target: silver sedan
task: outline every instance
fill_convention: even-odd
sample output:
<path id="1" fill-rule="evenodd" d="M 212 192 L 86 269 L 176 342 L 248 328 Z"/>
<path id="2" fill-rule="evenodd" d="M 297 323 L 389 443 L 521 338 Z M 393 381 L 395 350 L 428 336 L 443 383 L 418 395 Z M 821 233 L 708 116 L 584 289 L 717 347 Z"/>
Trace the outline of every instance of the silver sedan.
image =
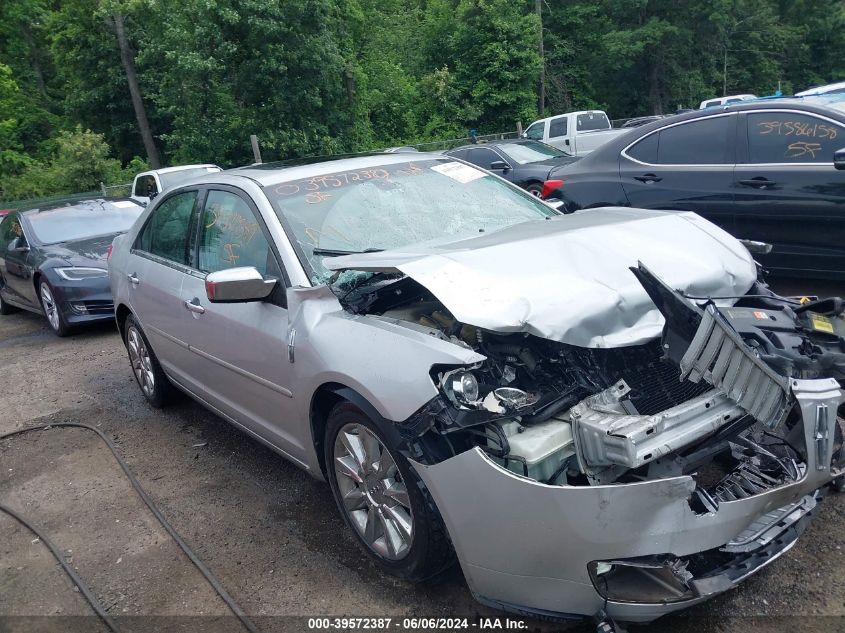
<path id="1" fill-rule="evenodd" d="M 420 153 L 380 155 L 290 166 L 262 165 L 215 173 L 168 191 L 151 204 L 128 233 L 115 239 L 109 267 L 118 323 L 142 394 L 157 408 L 182 391 L 318 478 L 328 480 L 342 515 L 364 549 L 385 571 L 415 582 L 433 577 L 457 560 L 476 598 L 505 610 L 552 617 L 606 613 L 614 619 L 646 621 L 724 592 L 789 549 L 806 526 L 830 481 L 841 475 L 842 334 L 842 301 L 780 298 L 758 276 L 758 268 L 743 244 L 695 214 L 608 207 L 564 215 L 491 173 L 450 157 Z"/>

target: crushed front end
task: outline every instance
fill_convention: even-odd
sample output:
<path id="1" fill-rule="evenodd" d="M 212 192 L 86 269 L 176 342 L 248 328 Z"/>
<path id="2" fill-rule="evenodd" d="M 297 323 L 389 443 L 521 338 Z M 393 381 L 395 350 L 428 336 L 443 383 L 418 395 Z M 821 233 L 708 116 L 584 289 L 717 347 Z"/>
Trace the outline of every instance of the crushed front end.
<path id="1" fill-rule="evenodd" d="M 644 622 L 704 600 L 732 587 L 788 550 L 806 527 L 830 481 L 842 475 L 841 381 L 845 378 L 845 321 L 840 300 L 802 302 L 777 296 L 759 281 L 729 308 L 706 299 L 685 298 L 642 267 L 632 270 L 666 320 L 661 340 L 612 349 L 583 348 L 522 333 L 496 333 L 456 321 L 439 301 L 407 277 L 385 280 L 386 294 L 371 290 L 357 310 L 478 350 L 487 360 L 472 367 L 434 367 L 431 375 L 441 394 L 399 426 L 410 459 L 438 505 L 471 590 L 479 600 L 511 611 L 545 616 L 592 615 L 603 609 L 613 618 Z"/>

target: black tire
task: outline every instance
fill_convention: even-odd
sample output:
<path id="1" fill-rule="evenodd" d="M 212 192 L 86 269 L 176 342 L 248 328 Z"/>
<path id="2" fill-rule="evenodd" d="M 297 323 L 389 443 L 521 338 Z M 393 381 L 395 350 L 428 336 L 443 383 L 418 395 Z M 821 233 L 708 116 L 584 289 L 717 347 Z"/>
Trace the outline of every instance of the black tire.
<path id="1" fill-rule="evenodd" d="M 541 195 L 543 190 L 543 184 L 534 182 L 530 184 L 525 187 L 526 191 L 538 198 L 542 196 Z"/>
<path id="2" fill-rule="evenodd" d="M 2 294 L 0 291 L 0 315 L 9 315 L 19 311 L 19 309 L 11 305 L 2 298 Z"/>
<path id="3" fill-rule="evenodd" d="M 57 336 L 64 337 L 72 333 L 72 328 L 67 322 L 60 304 L 55 298 L 55 291 L 48 281 L 41 279 L 39 282 L 39 300 L 45 316 L 46 316 L 51 329 Z"/>
<path id="4" fill-rule="evenodd" d="M 125 319 L 123 330 L 124 334 L 124 341 L 130 361 L 130 367 L 142 393 L 151 406 L 155 408 L 162 408 L 171 402 L 177 392 L 163 371 L 147 338 L 140 325 L 131 313 Z"/>
<path id="5" fill-rule="evenodd" d="M 430 494 L 398 449 L 399 436 L 394 429 L 383 429 L 352 403 L 343 400 L 333 408 L 328 417 L 325 436 L 324 451 L 327 474 L 340 514 L 362 548 L 384 571 L 408 581 L 417 582 L 432 580 L 454 563 L 455 557 L 439 512 Z M 392 560 L 375 549 L 364 537 L 344 503 L 335 466 L 335 444 L 341 429 L 349 429 L 351 424 L 364 427 L 378 439 L 383 448 L 387 450 L 398 471 L 397 481 L 405 486 L 411 513 L 412 525 L 410 545 L 401 558 Z"/>

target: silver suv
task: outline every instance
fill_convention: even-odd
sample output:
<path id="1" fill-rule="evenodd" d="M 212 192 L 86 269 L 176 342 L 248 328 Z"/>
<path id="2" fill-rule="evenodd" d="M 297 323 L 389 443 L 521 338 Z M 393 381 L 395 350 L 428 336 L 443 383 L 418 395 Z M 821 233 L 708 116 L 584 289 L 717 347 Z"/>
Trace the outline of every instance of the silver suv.
<path id="1" fill-rule="evenodd" d="M 457 559 L 478 600 L 516 612 L 549 616 L 605 612 L 621 620 L 649 620 L 723 592 L 790 549 L 820 501 L 826 484 L 841 474 L 838 411 L 842 397 L 842 301 L 797 302 L 769 291 L 744 245 L 695 214 L 607 208 L 564 215 L 496 176 L 453 158 L 427 154 L 384 154 L 312 164 L 256 166 L 213 174 L 165 193 L 153 202 L 128 233 L 115 239 L 109 267 L 117 319 L 140 390 L 153 406 L 163 406 L 176 387 L 331 486 L 340 512 L 365 550 L 387 571 L 410 580 L 430 579 Z"/>

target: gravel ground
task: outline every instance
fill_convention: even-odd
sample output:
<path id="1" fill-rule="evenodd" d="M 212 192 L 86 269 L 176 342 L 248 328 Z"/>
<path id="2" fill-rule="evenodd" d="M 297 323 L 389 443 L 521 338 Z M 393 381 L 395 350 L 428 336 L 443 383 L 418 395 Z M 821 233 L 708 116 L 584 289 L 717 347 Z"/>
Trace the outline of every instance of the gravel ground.
<path id="1" fill-rule="evenodd" d="M 307 622 L 278 616 L 505 616 L 474 602 L 457 568 L 436 586 L 413 586 L 381 574 L 359 550 L 337 514 L 328 486 L 315 480 L 188 399 L 160 412 L 147 406 L 132 377 L 121 341 L 111 326 L 97 328 L 58 340 L 37 315 L 22 313 L 0 318 L 0 432 L 53 421 L 75 421 L 95 425 L 113 439 L 136 476 L 174 526 L 262 630 L 302 630 Z M 53 429 L 0 441 L 0 501 L 25 515 L 48 534 L 125 630 L 240 630 L 222 602 L 137 497 L 104 444 L 90 432 L 79 429 Z M 796 547 L 737 589 L 691 610 L 633 630 L 716 632 L 732 630 L 845 630 L 845 496 L 830 496 Z M 0 513 L 0 631 L 105 630 L 42 543 L 6 515 Z M 783 293 L 845 294 L 836 284 L 784 280 L 776 284 Z M 592 630 L 586 623 L 563 627 L 527 620 L 529 630 Z"/>

